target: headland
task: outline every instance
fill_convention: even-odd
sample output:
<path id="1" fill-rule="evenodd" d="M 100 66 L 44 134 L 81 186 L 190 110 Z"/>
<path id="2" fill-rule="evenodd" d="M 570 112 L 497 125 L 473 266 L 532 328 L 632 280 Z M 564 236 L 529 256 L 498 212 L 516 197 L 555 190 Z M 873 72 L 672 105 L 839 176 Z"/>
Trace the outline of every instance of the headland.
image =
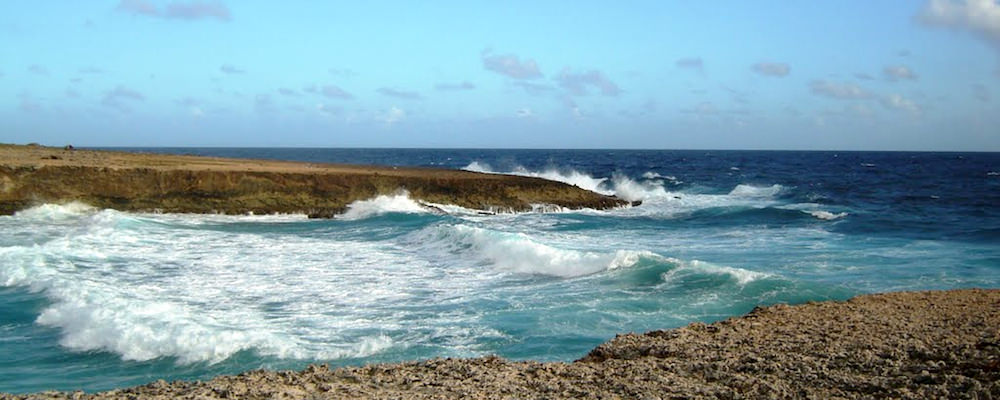
<path id="1" fill-rule="evenodd" d="M 605 209 L 629 205 L 626 201 L 565 184 L 537 178 L 489 174 L 455 170 L 310 163 L 73 149 L 26 145 L 0 145 L 0 214 L 8 214 L 40 204 L 79 201 L 96 207 L 139 212 L 253 214 L 295 213 L 328 218 L 343 212 L 351 202 L 406 191 L 415 200 L 431 203 L 455 205 L 484 212 L 527 211 L 537 204 L 577 209 L 584 208 Z"/>

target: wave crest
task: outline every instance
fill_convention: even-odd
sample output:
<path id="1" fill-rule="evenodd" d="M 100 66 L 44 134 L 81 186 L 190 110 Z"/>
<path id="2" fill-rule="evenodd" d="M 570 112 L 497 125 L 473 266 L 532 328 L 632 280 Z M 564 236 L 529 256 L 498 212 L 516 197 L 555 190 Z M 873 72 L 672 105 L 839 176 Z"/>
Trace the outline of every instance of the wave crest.
<path id="1" fill-rule="evenodd" d="M 350 203 L 347 207 L 347 211 L 342 214 L 337 216 L 338 219 L 349 220 L 358 220 L 391 213 L 422 214 L 431 212 L 430 208 L 410 198 L 408 191 L 402 191 L 393 195 L 381 195 L 368 200 L 361 200 Z"/>
<path id="2" fill-rule="evenodd" d="M 827 211 L 821 210 L 815 210 L 813 211 L 804 211 L 816 218 L 823 220 L 833 220 L 845 217 L 849 214 L 846 212 L 835 213 Z"/>
<path id="3" fill-rule="evenodd" d="M 62 204 L 44 204 L 16 212 L 14 216 L 27 219 L 49 221 L 58 221 L 83 216 L 95 212 L 96 208 L 84 203 L 75 201 Z"/>
<path id="4" fill-rule="evenodd" d="M 683 209 L 692 204 L 692 201 L 703 203 L 707 207 L 737 203 L 742 204 L 748 201 L 770 200 L 785 192 L 787 188 L 781 185 L 760 186 L 745 184 L 738 184 L 726 195 L 693 194 L 674 192 L 668 189 L 667 184 L 677 186 L 681 183 L 675 176 L 665 176 L 653 171 L 649 171 L 643 174 L 639 180 L 620 173 L 614 173 L 611 178 L 597 178 L 582 172 L 571 169 L 563 170 L 552 168 L 542 171 L 533 171 L 519 165 L 508 171 L 499 171 L 492 168 L 487 164 L 474 161 L 462 169 L 475 172 L 536 177 L 566 183 L 601 194 L 614 196 L 630 201 L 654 202 L 660 204 L 685 198 Z"/>
<path id="5" fill-rule="evenodd" d="M 650 252 L 622 250 L 609 253 L 594 252 L 581 250 L 564 249 L 541 243 L 522 233 L 509 233 L 462 225 L 441 225 L 421 234 L 416 240 L 427 246 L 442 249 L 450 253 L 469 252 L 473 259 L 501 271 L 508 272 L 545 275 L 568 278 L 577 277 L 634 265 L 643 257 L 659 257 Z"/>
<path id="6" fill-rule="evenodd" d="M 750 198 L 772 198 L 782 193 L 785 189 L 785 187 L 781 185 L 775 184 L 768 186 L 757 186 L 744 184 L 740 184 L 730 191 L 729 195 L 734 196 Z"/>

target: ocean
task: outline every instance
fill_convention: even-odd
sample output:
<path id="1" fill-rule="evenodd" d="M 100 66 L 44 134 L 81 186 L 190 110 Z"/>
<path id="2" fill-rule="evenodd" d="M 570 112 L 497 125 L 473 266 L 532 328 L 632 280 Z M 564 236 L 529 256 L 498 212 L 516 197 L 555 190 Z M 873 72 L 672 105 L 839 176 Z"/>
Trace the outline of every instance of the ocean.
<path id="1" fill-rule="evenodd" d="M 325 149 L 248 148 L 153 148 L 140 151 L 233 157 L 444 168 L 536 176 L 643 203 L 635 207 L 598 211 L 538 207 L 538 212 L 486 215 L 457 207 L 427 209 L 401 192 L 351 204 L 349 211 L 331 220 L 311 220 L 301 215 L 237 216 L 133 213 L 96 209 L 80 203 L 42 205 L 0 218 L 0 392 L 30 392 L 53 389 L 94 391 L 143 384 L 157 380 L 199 380 L 255 369 L 300 369 L 312 362 L 341 366 L 447 357 L 500 356 L 516 360 L 573 361 L 616 334 L 679 327 L 695 321 L 711 322 L 743 314 L 760 305 L 843 299 L 872 292 L 1000 286 L 1000 153 L 729 151 Z"/>

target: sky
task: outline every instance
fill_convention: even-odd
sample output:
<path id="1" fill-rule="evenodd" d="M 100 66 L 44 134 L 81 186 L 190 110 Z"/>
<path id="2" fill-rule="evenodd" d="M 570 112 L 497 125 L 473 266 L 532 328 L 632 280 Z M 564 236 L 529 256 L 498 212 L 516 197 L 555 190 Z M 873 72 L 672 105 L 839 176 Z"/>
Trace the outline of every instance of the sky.
<path id="1" fill-rule="evenodd" d="M 873 150 L 1000 151 L 1000 0 L 844 1 L 471 1 L 398 2 L 158 0 L 6 1 L 0 16 L 0 142 L 87 146 L 372 147 Z"/>

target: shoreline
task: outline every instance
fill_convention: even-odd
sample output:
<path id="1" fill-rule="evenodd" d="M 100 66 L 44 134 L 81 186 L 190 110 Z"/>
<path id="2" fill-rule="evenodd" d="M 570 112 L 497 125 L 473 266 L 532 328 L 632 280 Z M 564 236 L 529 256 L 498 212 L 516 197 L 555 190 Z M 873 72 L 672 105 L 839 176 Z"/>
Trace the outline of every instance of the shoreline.
<path id="1" fill-rule="evenodd" d="M 0 215 L 6 215 L 41 204 L 79 201 L 95 207 L 122 211 L 215 214 L 305 214 L 311 217 L 330 218 L 345 211 L 348 204 L 382 195 L 392 195 L 405 191 L 415 200 L 431 203 L 454 205 L 485 212 L 530 211 L 535 204 L 552 205 L 570 209 L 607 209 L 628 206 L 630 202 L 596 193 L 563 183 L 536 178 L 431 168 L 408 168 L 190 156 L 0 144 Z"/>
<path id="2" fill-rule="evenodd" d="M 620 335 L 592 350 L 586 357 L 570 363 L 556 362 L 511 361 L 493 356 L 469 359 L 441 359 L 330 369 L 323 365 L 311 365 L 301 371 L 250 371 L 232 376 L 220 376 L 207 381 L 158 381 L 145 385 L 90 394 L 79 392 L 45 392 L 30 394 L 0 394 L 0 399 L 88 398 L 92 399 L 242 398 L 466 398 L 737 398 L 741 397 L 812 398 L 914 398 L 995 397 L 1000 395 L 1000 289 L 958 289 L 945 291 L 898 292 L 863 295 L 848 300 L 759 307 L 745 315 L 710 324 L 694 323 L 677 329 Z"/>

